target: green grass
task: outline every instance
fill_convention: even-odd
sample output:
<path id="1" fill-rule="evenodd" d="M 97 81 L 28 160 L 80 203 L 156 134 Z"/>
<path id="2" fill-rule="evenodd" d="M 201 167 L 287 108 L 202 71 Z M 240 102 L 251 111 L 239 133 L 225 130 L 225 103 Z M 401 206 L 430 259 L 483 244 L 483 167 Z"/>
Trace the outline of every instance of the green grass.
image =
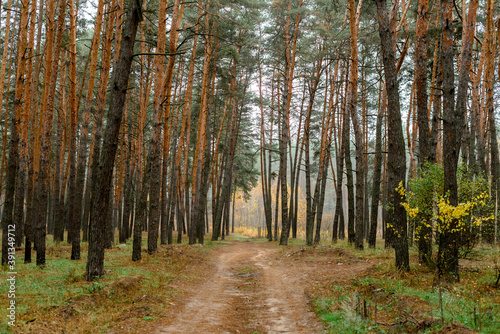
<path id="1" fill-rule="evenodd" d="M 168 288 L 168 283 L 176 277 L 182 277 L 182 270 L 193 257 L 202 258 L 204 253 L 185 246 L 159 246 L 156 254 L 152 256 L 143 251 L 142 261 L 131 262 L 132 244 L 131 240 L 124 244 L 115 246 L 110 250 L 106 250 L 104 269 L 109 272 L 103 277 L 93 282 L 85 282 L 85 273 L 87 254 L 87 243 L 82 243 L 81 260 L 70 260 L 71 245 L 64 242 L 56 245 L 49 236 L 47 243 L 46 266 L 38 267 L 35 263 L 23 264 L 24 249 L 16 252 L 16 318 L 17 332 L 21 333 L 29 331 L 49 333 L 54 332 L 90 332 L 96 328 L 102 328 L 101 332 L 107 332 L 115 328 L 120 321 L 130 328 L 141 328 L 141 323 L 150 323 L 160 318 L 161 311 L 170 306 L 169 302 L 176 291 Z M 8 284 L 0 284 L 0 294 L 5 296 L 0 303 L 0 308 L 5 309 L 10 301 L 6 298 L 8 290 Z M 5 320 L 0 323 L 0 333 L 11 332 Z M 143 235 L 143 250 L 148 238 Z M 35 259 L 34 251 L 31 258 Z"/>
<path id="2" fill-rule="evenodd" d="M 331 290 L 325 295 L 314 297 L 316 310 L 332 333 L 373 333 L 396 332 L 394 324 L 399 321 L 429 318 L 436 318 L 435 325 L 417 332 L 428 332 L 439 330 L 442 326 L 439 319 L 444 318 L 444 324 L 457 322 L 481 333 L 500 333 L 500 289 L 493 287 L 495 270 L 491 265 L 494 258 L 499 256 L 498 248 L 486 247 L 477 247 L 472 257 L 479 260 L 477 270 L 461 270 L 461 282 L 445 286 L 436 286 L 435 273 L 412 262 L 410 273 L 402 274 L 395 270 L 391 254 L 382 249 L 360 251 L 349 248 L 350 252 L 360 257 L 375 260 L 379 263 L 361 277 L 339 285 L 333 284 Z M 358 294 L 361 300 L 366 300 L 370 312 L 367 320 L 361 317 L 355 306 Z M 385 326 L 374 322 L 375 299 L 377 299 L 378 322 L 393 325 Z M 411 255 L 412 261 L 417 258 L 413 251 Z M 442 315 L 440 298 L 442 301 Z"/>
<path id="3" fill-rule="evenodd" d="M 369 332 L 374 333 L 384 333 L 385 331 L 380 327 L 370 323 L 370 321 L 362 318 L 356 314 L 352 299 L 344 297 L 338 300 L 326 298 L 321 298 L 316 300 L 315 305 L 317 312 L 321 318 L 327 325 L 326 329 L 333 333 L 365 333 Z M 339 307 L 337 311 L 332 311 L 332 303 L 338 303 Z"/>

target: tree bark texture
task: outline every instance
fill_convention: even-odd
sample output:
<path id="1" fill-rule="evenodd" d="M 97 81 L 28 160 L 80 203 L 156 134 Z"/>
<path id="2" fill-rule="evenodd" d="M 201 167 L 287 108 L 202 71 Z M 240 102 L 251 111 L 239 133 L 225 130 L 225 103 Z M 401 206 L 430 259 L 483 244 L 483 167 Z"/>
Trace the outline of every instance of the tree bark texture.
<path id="1" fill-rule="evenodd" d="M 104 133 L 104 137 L 101 161 L 99 166 L 98 185 L 97 191 L 95 195 L 95 201 L 96 215 L 90 229 L 88 258 L 86 270 L 86 280 L 90 281 L 104 274 L 103 263 L 104 265 L 104 237 L 106 229 L 106 219 L 109 203 L 109 195 L 111 188 L 114 162 L 117 149 L 121 122 L 127 93 L 130 72 L 131 68 L 133 51 L 138 24 L 143 19 L 141 10 L 142 6 L 142 0 L 131 0 L 128 4 L 128 12 L 122 28 L 122 39 L 117 64 L 112 76 L 110 107 L 107 119 L 107 125 Z"/>
<path id="2" fill-rule="evenodd" d="M 409 271 L 409 256 L 407 234 L 407 225 L 406 212 L 401 203 L 404 200 L 396 190 L 401 185 L 405 188 L 406 170 L 406 158 L 404 140 L 402 129 L 399 92 L 395 66 L 395 53 L 392 44 L 393 35 L 390 29 L 389 21 L 387 13 L 387 5 L 386 0 L 375 0 L 377 7 L 377 15 L 379 26 L 379 32 L 381 43 L 388 102 L 388 167 L 387 165 L 389 201 L 391 206 L 388 211 L 387 224 L 387 229 L 393 229 L 394 233 L 394 243 L 396 262 L 396 268 L 400 270 Z"/>

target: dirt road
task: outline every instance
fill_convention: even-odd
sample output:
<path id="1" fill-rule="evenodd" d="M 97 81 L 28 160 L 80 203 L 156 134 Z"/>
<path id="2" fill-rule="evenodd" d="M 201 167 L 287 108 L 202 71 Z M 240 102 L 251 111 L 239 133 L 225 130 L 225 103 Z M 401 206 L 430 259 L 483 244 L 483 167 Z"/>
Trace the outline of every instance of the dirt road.
<path id="1" fill-rule="evenodd" d="M 159 328 L 156 333 L 323 333 L 322 326 L 311 309 L 306 291 L 319 275 L 324 275 L 325 268 L 334 277 L 345 275 L 345 270 L 341 268 L 343 264 L 326 256 L 326 262 L 312 265 L 301 249 L 283 254 L 283 249 L 263 243 L 245 242 L 234 242 L 230 245 L 220 247 L 215 251 L 212 268 L 201 274 L 201 280 L 184 288 L 186 291 L 171 310 L 166 324 Z M 349 268 L 350 275 L 367 267 L 367 263 Z"/>

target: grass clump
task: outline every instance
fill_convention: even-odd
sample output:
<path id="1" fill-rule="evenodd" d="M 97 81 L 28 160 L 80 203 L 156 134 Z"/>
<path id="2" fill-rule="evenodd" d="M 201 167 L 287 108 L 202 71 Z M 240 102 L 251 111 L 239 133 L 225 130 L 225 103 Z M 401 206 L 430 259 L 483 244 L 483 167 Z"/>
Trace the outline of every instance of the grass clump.
<path id="1" fill-rule="evenodd" d="M 385 333 L 385 331 L 380 327 L 370 322 L 363 313 L 362 305 L 359 304 L 358 295 L 354 295 L 350 296 L 346 295 L 342 295 L 337 298 L 318 298 L 315 303 L 317 311 L 323 321 L 327 324 L 326 329 L 333 333 Z"/>

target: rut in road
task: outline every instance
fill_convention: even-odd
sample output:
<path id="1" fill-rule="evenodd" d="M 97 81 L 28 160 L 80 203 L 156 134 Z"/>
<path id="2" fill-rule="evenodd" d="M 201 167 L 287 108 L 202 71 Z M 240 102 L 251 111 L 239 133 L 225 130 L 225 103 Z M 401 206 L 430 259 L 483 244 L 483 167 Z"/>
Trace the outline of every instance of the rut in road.
<path id="1" fill-rule="evenodd" d="M 232 244 L 218 248 L 214 257 L 214 270 L 200 273 L 201 281 L 187 289 L 185 297 L 171 309 L 166 325 L 158 329 L 158 333 L 313 333 L 323 333 L 323 328 L 310 306 L 305 291 L 319 273 L 318 269 L 303 261 L 281 261 L 280 252 L 284 249 L 264 243 L 244 242 L 233 242 Z M 327 268 L 335 277 L 350 276 L 365 268 L 368 264 L 353 266 L 348 273 L 334 266 Z"/>

